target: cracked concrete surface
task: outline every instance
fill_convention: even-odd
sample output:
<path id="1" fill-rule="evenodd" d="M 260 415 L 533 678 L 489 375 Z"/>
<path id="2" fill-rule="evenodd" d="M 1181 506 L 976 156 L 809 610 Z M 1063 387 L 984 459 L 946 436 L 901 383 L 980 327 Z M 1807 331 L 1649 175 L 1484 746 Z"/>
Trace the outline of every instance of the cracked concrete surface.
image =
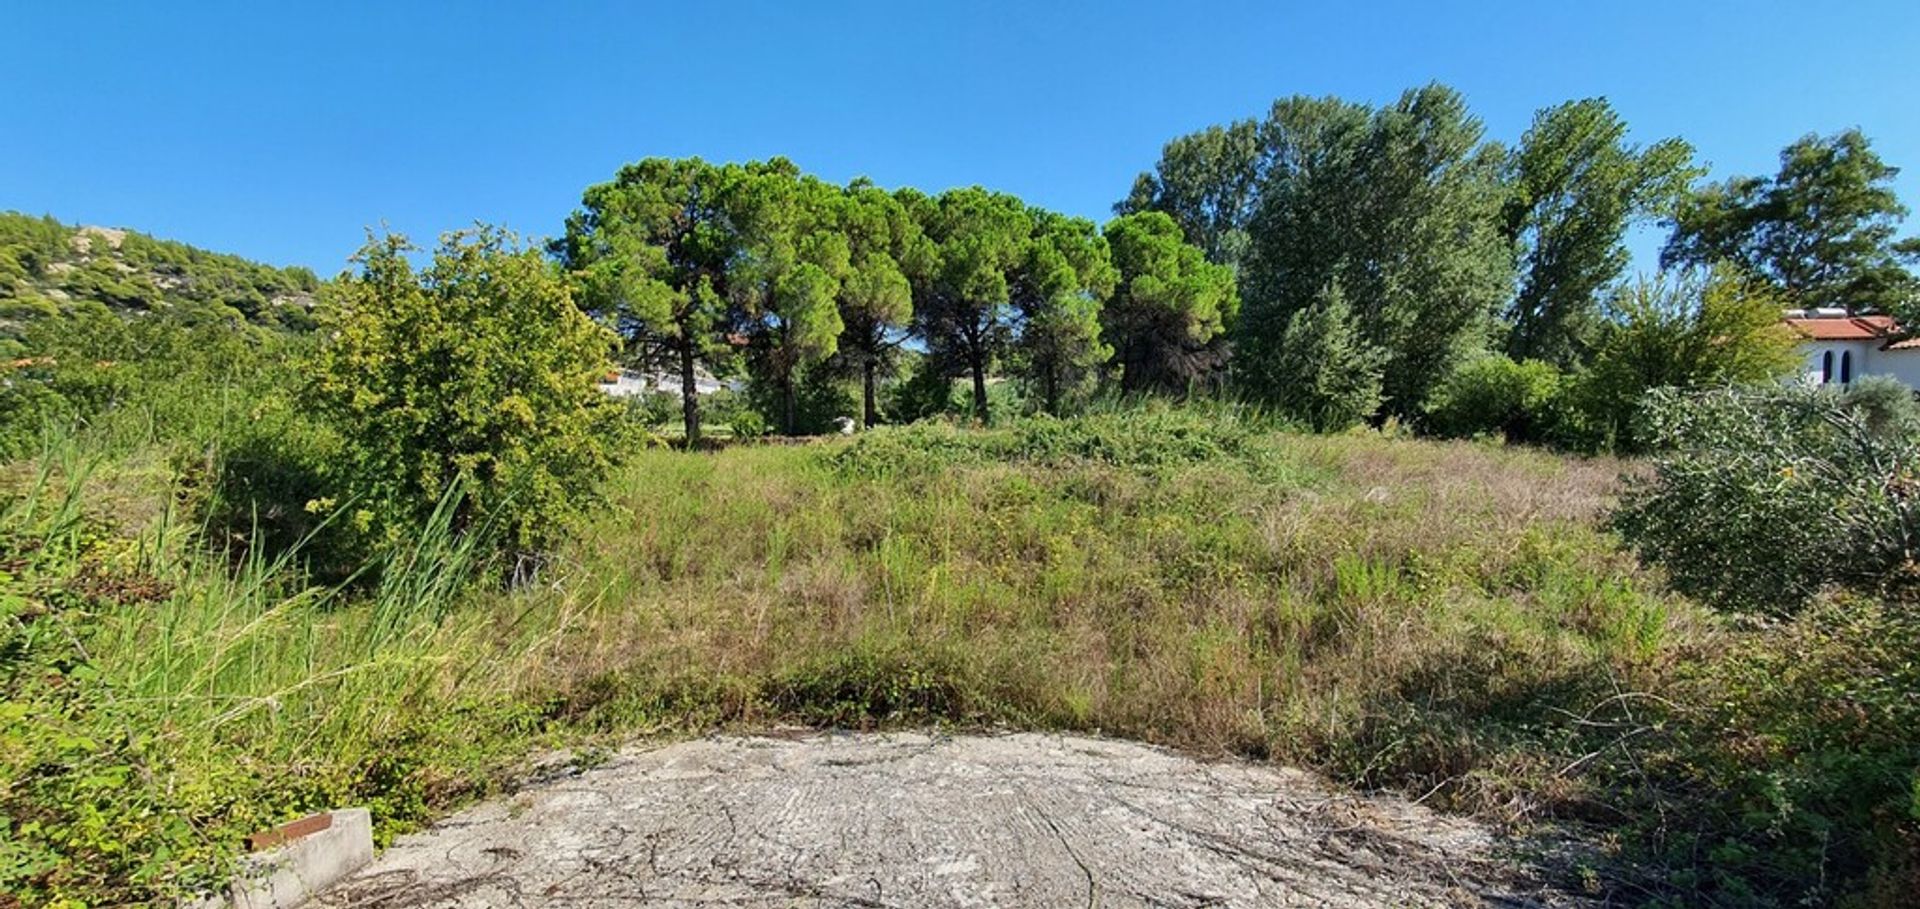
<path id="1" fill-rule="evenodd" d="M 808 734 L 794 737 L 716 738 L 624 752 L 607 764 L 456 815 L 422 834 L 403 838 L 372 864 L 319 899 L 330 907 L 858 906 L 863 907 L 1088 906 L 1292 906 L 1347 907 L 1573 905 L 1577 900 L 1538 885 L 1485 827 L 1400 800 L 1352 796 L 1304 772 L 1240 762 L 1202 762 L 1149 746 L 1093 738 L 1031 734 L 946 737 L 915 734 Z"/>

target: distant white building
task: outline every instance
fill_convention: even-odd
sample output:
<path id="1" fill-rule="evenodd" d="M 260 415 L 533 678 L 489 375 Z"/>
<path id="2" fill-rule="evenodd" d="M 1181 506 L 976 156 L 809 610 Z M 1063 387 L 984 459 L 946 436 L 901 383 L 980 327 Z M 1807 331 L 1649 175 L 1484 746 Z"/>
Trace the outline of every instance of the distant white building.
<path id="1" fill-rule="evenodd" d="M 1803 338 L 1801 348 L 1805 355 L 1804 380 L 1811 384 L 1846 384 L 1868 376 L 1889 376 L 1916 390 L 1920 390 L 1920 337 L 1900 340 L 1899 326 L 1888 316 L 1851 316 L 1840 310 L 1817 310 L 1809 312 L 1797 310 L 1784 321 Z"/>
<path id="2" fill-rule="evenodd" d="M 678 396 L 682 393 L 680 375 L 664 373 L 648 373 L 631 370 L 621 370 L 604 376 L 600 384 L 601 390 L 614 397 L 638 397 L 657 392 L 663 392 Z M 703 369 L 695 369 L 695 395 L 705 396 L 716 392 L 727 386 Z"/>

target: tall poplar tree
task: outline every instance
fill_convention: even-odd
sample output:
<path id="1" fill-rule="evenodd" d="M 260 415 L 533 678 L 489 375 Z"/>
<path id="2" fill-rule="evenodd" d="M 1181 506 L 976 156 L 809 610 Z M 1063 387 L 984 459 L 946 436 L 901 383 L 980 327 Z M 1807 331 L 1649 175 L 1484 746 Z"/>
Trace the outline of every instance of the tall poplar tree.
<path id="1" fill-rule="evenodd" d="M 1704 172 L 1693 164 L 1693 148 L 1680 139 L 1666 139 L 1644 148 L 1625 142 L 1626 125 L 1605 99 L 1591 98 L 1540 110 L 1508 161 L 1509 191 L 1503 226 L 1521 256 L 1518 290 L 1507 314 L 1511 325 L 1506 350 L 1514 359 L 1537 359 L 1570 369 L 1584 358 L 1600 325 L 1604 291 L 1620 277 L 1630 259 L 1624 241 L 1627 228 L 1637 221 L 1670 215 L 1692 181 Z"/>
<path id="2" fill-rule="evenodd" d="M 1416 417 L 1429 391 L 1460 361 L 1484 346 L 1495 313 L 1510 292 L 1513 269 L 1511 250 L 1497 226 L 1503 195 L 1498 173 L 1504 156 L 1498 147 L 1481 145 L 1482 127 L 1458 93 L 1441 85 L 1408 90 L 1395 104 L 1375 110 L 1335 99 L 1292 98 L 1277 102 L 1263 127 L 1267 167 L 1250 233 L 1251 247 L 1242 272 L 1244 305 L 1239 337 L 1249 362 L 1239 371 L 1255 394 L 1274 396 L 1289 378 L 1280 368 L 1280 346 L 1293 313 L 1312 305 L 1330 283 L 1339 285 L 1359 337 L 1383 357 L 1385 408 L 1404 417 Z"/>
<path id="3" fill-rule="evenodd" d="M 1879 157 L 1862 131 L 1853 129 L 1825 138 L 1809 134 L 1781 151 L 1779 171 L 1773 177 L 1738 177 L 1689 195 L 1674 215 L 1673 233 L 1661 254 L 1662 267 L 1726 262 L 1774 285 L 1791 305 L 1902 313 L 1914 308 L 1916 278 L 1900 261 L 1920 253 L 1920 238 L 1894 239 L 1908 209 L 1898 200 L 1892 184 L 1899 171 Z"/>

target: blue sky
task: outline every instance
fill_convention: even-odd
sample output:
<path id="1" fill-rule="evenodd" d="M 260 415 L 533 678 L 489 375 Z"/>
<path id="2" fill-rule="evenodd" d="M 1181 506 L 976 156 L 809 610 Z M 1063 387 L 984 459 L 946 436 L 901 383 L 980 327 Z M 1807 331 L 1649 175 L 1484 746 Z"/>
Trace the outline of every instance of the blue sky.
<path id="1" fill-rule="evenodd" d="M 1381 102 L 1434 79 L 1462 89 L 1494 138 L 1516 140 L 1537 108 L 1580 96 L 1609 96 L 1642 142 L 1677 134 L 1693 142 L 1716 176 L 1772 171 L 1780 147 L 1801 134 L 1862 126 L 1901 175 L 1900 192 L 1920 204 L 1920 3 L 1899 0 L 1847 3 L 1456 3 L 823 3 L 191 3 L 167 3 L 17 3 L 0 33 L 0 207 L 134 229 L 269 261 L 336 273 L 370 227 L 386 225 L 422 240 L 481 219 L 540 236 L 556 232 L 584 188 L 631 160 L 656 155 L 738 160 L 782 154 L 835 182 L 864 174 L 885 185 L 935 189 L 977 183 L 1018 194 L 1039 205 L 1102 219 L 1167 139 L 1206 125 L 1261 113 L 1274 98 L 1302 92 Z M 1645 266 L 1658 239 L 1646 231 L 1633 244 Z"/>

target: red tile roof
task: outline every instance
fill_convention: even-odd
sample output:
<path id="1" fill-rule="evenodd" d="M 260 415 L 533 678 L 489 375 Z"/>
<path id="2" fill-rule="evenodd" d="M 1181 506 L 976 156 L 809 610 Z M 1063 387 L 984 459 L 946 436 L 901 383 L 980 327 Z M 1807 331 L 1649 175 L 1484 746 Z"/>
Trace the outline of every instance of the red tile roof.
<path id="1" fill-rule="evenodd" d="M 1840 316 L 1805 318 L 1789 318 L 1785 320 L 1787 324 L 1811 340 L 1872 340 L 1884 338 L 1895 334 L 1897 326 L 1891 317 L 1881 315 L 1848 317 Z"/>

